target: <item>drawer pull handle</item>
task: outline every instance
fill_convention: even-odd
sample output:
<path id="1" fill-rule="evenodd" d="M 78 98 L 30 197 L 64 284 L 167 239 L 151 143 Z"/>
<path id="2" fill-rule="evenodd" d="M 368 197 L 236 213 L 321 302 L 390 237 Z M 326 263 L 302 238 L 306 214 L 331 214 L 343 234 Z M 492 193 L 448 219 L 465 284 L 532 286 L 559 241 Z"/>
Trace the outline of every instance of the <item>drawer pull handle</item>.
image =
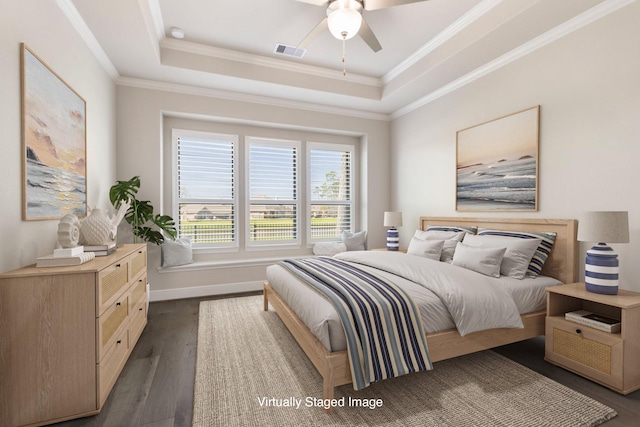
<path id="1" fill-rule="evenodd" d="M 121 264 L 116 264 L 116 268 L 120 268 L 121 266 Z"/>
<path id="2" fill-rule="evenodd" d="M 142 311 L 144 309 L 141 307 L 140 306 L 139 311 Z"/>
<path id="3" fill-rule="evenodd" d="M 117 339 L 116 344 L 121 344 L 122 342 L 122 340 L 118 340 Z"/>
<path id="4" fill-rule="evenodd" d="M 581 332 L 581 329 L 576 329 L 576 333 L 579 334 L 581 334 L 582 330 Z"/>
<path id="5" fill-rule="evenodd" d="M 116 305 L 117 306 L 121 306 L 121 302 L 117 302 Z"/>

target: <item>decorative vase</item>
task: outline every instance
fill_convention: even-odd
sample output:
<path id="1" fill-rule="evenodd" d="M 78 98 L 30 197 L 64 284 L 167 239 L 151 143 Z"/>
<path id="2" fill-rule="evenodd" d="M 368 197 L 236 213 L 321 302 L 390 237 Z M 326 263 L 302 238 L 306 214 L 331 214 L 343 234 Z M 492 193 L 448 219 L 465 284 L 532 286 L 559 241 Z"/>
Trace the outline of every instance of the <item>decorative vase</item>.
<path id="1" fill-rule="evenodd" d="M 105 215 L 102 210 L 97 208 L 92 210 L 89 216 L 80 223 L 81 240 L 84 245 L 102 245 L 113 240 L 115 234 L 113 231 L 113 224 L 110 218 Z"/>

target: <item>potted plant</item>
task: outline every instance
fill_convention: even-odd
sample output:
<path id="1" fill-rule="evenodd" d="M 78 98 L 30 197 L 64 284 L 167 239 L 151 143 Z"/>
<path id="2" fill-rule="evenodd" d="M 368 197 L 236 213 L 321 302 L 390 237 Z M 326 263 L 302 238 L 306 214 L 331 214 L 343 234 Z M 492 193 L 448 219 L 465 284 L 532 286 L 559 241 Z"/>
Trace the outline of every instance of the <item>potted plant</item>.
<path id="1" fill-rule="evenodd" d="M 128 203 L 129 207 L 125 214 L 124 218 L 132 227 L 135 242 L 138 238 L 161 246 L 166 237 L 161 233 L 164 232 L 171 240 L 175 240 L 177 233 L 174 220 L 171 216 L 167 215 L 153 214 L 153 207 L 149 201 L 139 201 L 136 197 L 138 191 L 140 187 L 140 176 L 135 176 L 127 181 L 117 181 L 111 188 L 109 193 L 110 201 L 117 211 L 123 203 Z"/>

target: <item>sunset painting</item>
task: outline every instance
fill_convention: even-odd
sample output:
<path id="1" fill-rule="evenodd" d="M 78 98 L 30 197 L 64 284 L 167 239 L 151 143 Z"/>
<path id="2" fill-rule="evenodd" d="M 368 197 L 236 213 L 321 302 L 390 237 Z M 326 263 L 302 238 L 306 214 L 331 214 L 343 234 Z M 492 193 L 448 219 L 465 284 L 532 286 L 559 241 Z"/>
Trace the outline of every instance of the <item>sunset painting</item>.
<path id="1" fill-rule="evenodd" d="M 25 220 L 57 219 L 67 214 L 74 214 L 81 217 L 86 215 L 86 102 L 23 44 L 22 49 L 22 100 L 24 175 L 23 192 L 24 204 L 23 215 Z"/>
<path id="2" fill-rule="evenodd" d="M 532 108 L 462 130 L 457 132 L 457 158 L 456 162 L 457 178 L 457 187 L 456 210 L 461 211 L 536 211 L 538 194 L 537 184 L 538 156 L 539 105 Z"/>

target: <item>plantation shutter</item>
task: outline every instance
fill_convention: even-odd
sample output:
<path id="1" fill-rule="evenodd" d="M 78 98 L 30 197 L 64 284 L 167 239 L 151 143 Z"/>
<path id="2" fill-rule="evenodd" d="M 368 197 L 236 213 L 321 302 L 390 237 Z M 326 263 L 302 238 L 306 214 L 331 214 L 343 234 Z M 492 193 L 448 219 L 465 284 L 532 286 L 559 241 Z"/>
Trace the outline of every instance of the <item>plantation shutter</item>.
<path id="1" fill-rule="evenodd" d="M 191 237 L 192 243 L 226 247 L 237 244 L 236 213 L 237 209 L 236 190 L 236 153 L 237 137 L 233 135 L 223 135 L 184 131 L 178 133 L 176 145 L 177 175 L 178 231 L 180 237 Z"/>
<path id="2" fill-rule="evenodd" d="M 339 237 L 343 231 L 352 231 L 353 219 L 353 198 L 352 191 L 353 185 L 352 168 L 353 146 L 349 146 L 321 144 L 312 144 L 309 153 L 309 194 L 310 200 L 309 207 L 310 241 L 333 240 Z"/>
<path id="3" fill-rule="evenodd" d="M 298 186 L 298 164 L 299 142 L 289 141 L 248 138 L 248 167 L 249 228 L 247 239 L 247 246 L 282 244 L 295 244 L 299 243 L 298 220 L 299 203 Z"/>

